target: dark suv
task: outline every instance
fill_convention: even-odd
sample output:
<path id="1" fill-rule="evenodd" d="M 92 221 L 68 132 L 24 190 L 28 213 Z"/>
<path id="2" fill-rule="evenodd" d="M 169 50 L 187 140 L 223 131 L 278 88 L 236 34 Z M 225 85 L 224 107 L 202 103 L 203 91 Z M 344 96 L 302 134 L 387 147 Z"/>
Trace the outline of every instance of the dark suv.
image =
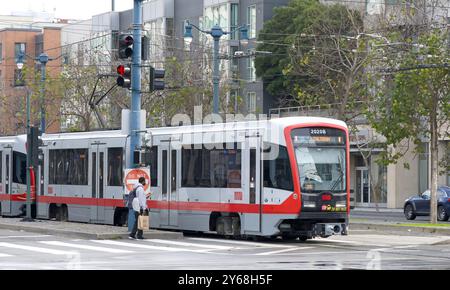
<path id="1" fill-rule="evenodd" d="M 404 206 L 404 212 L 406 219 L 410 220 L 414 220 L 418 216 L 426 216 L 430 214 L 430 190 L 426 190 L 425 192 L 420 195 L 411 197 L 406 200 Z M 448 221 L 450 214 L 450 187 L 446 186 L 439 186 L 437 193 L 438 215 L 438 221 Z"/>

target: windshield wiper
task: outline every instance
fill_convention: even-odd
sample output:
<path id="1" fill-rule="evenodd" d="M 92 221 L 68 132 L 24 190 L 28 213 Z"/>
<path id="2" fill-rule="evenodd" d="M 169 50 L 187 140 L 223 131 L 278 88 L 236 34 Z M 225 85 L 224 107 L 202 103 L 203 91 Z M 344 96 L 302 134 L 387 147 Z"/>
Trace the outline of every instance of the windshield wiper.
<path id="1" fill-rule="evenodd" d="M 342 180 L 344 175 L 344 173 L 341 166 L 340 167 L 341 162 L 342 164 L 340 156 L 338 156 L 339 168 L 340 166 L 339 175 L 340 173 L 339 177 L 333 184 L 330 191 L 333 191 Z"/>

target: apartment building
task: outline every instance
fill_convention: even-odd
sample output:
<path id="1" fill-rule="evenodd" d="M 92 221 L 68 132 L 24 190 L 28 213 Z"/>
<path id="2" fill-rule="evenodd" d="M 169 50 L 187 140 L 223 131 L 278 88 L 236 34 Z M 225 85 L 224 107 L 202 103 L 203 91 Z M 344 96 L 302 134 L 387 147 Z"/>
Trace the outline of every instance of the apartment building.
<path id="1" fill-rule="evenodd" d="M 2 125 L 0 129 L 0 135 L 11 135 L 26 133 L 26 96 L 32 85 L 36 85 L 35 81 L 32 77 L 31 70 L 40 71 L 40 64 L 34 60 L 42 53 L 46 52 L 50 58 L 56 59 L 47 63 L 47 72 L 49 78 L 56 78 L 61 71 L 61 60 L 58 58 L 61 54 L 60 46 L 61 42 L 60 23 L 53 23 L 40 20 L 35 22 L 33 16 L 0 16 L 0 23 L 2 23 L 0 30 L 0 95 L 1 99 L 0 106 L 0 118 Z M 49 116 L 47 124 L 49 132 L 59 131 L 59 126 L 58 111 L 59 105 L 53 100 L 45 100 L 47 115 Z M 26 55 L 24 62 L 25 65 L 23 71 L 17 68 L 17 59 L 22 52 Z M 36 122 L 38 118 L 37 113 L 32 115 L 32 123 Z M 31 106 L 37 106 L 37 99 Z"/>

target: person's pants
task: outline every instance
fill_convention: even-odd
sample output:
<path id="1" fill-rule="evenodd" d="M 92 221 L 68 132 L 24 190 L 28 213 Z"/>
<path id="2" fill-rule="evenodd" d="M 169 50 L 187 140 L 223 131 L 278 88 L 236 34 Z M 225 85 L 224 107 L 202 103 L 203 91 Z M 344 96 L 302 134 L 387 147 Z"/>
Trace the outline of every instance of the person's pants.
<path id="1" fill-rule="evenodd" d="M 137 229 L 138 225 L 138 222 L 139 212 L 134 211 L 135 222 L 134 223 L 133 229 L 130 235 L 134 237 L 136 237 L 136 231 L 137 233 L 137 238 L 143 238 L 143 230 L 139 230 Z"/>
<path id="2" fill-rule="evenodd" d="M 132 233 L 133 229 L 135 222 L 135 211 L 133 209 L 129 209 L 128 212 L 128 232 Z"/>

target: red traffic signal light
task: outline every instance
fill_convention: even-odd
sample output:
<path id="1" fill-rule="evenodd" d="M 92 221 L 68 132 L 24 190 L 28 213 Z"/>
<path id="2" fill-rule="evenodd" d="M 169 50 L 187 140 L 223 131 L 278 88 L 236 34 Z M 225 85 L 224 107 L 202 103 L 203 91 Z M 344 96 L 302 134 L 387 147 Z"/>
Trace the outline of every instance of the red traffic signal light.
<path id="1" fill-rule="evenodd" d="M 117 68 L 117 72 L 120 76 L 117 79 L 117 85 L 124 88 L 130 88 L 131 86 L 131 66 L 129 65 L 119 65 Z"/>
<path id="2" fill-rule="evenodd" d="M 131 74 L 131 68 L 129 66 L 125 65 L 119 65 L 117 68 L 117 73 L 122 76 L 130 76 Z"/>

